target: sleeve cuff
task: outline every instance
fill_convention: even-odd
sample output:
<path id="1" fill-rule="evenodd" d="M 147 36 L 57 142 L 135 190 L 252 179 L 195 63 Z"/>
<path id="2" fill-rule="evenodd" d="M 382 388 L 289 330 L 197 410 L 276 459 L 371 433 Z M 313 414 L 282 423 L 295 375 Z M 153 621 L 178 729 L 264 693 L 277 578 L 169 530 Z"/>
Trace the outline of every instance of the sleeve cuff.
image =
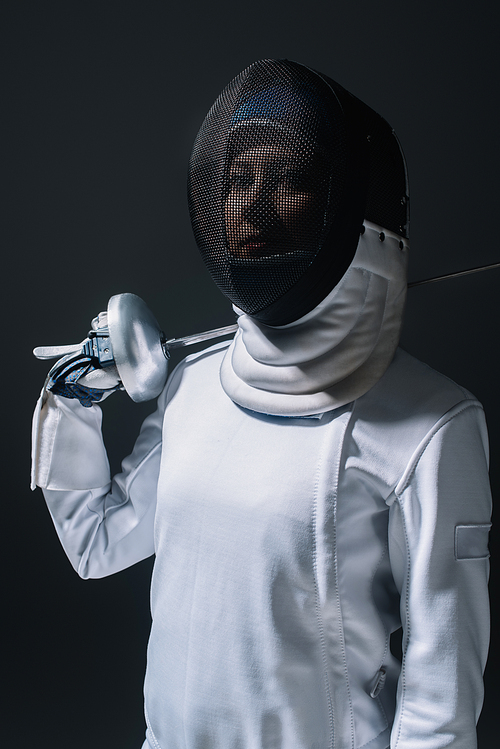
<path id="1" fill-rule="evenodd" d="M 106 484 L 111 480 L 108 460 L 101 433 L 102 411 L 97 405 L 84 409 L 78 401 L 56 396 L 49 392 L 44 392 L 36 405 L 33 421 L 32 442 L 32 471 L 31 488 L 39 487 L 56 490 L 81 490 L 98 488 Z"/>

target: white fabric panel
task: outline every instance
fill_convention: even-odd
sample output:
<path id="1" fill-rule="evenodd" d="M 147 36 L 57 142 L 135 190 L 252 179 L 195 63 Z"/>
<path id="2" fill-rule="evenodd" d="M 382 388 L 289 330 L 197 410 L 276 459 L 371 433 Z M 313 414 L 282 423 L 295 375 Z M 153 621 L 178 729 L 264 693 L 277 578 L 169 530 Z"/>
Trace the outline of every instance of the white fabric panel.
<path id="1" fill-rule="evenodd" d="M 457 560 L 464 560 L 481 559 L 489 557 L 488 541 L 491 524 L 484 525 L 457 525 L 455 531 L 455 555 Z"/>
<path id="2" fill-rule="evenodd" d="M 252 410 L 275 415 L 297 416 L 318 413 L 345 405 L 366 393 L 380 378 L 390 364 L 398 344 L 406 295 L 406 277 L 409 243 L 396 234 L 365 220 L 365 232 L 360 236 L 356 253 L 348 270 L 336 287 L 315 309 L 299 320 L 281 327 L 271 327 L 258 322 L 250 316 L 240 313 L 238 331 L 221 367 L 221 382 L 226 393 L 237 403 Z"/>
<path id="3" fill-rule="evenodd" d="M 488 649 L 489 615 L 487 584 L 489 566 L 486 558 L 459 562 L 455 556 L 455 528 L 458 523 L 482 524 L 491 511 L 487 473 L 487 459 L 484 449 L 484 424 L 478 402 L 470 401 L 458 405 L 441 419 L 438 428 L 434 428 L 424 450 L 413 458 L 405 472 L 406 478 L 398 488 L 391 528 L 391 539 L 398 546 L 393 565 L 399 568 L 402 581 L 401 616 L 404 627 L 404 660 L 398 688 L 398 708 L 393 730 L 391 747 L 474 749 L 476 745 L 475 724 L 479 716 L 483 693 L 481 664 L 485 663 Z"/>
<path id="4" fill-rule="evenodd" d="M 58 534 L 72 564 L 82 578 L 99 578 L 119 571 L 154 553 L 154 525 L 158 477 L 161 454 L 161 438 L 165 400 L 164 394 L 159 400 L 158 409 L 145 420 L 133 451 L 122 463 L 122 472 L 101 487 L 85 490 L 53 489 L 54 479 L 44 489 L 44 494 Z M 81 438 L 83 448 L 74 450 L 69 458 L 64 450 L 60 458 L 57 443 L 52 447 L 47 472 L 50 477 L 57 477 L 57 483 L 71 483 L 70 469 L 74 469 L 77 476 L 86 476 L 92 471 L 93 451 L 85 448 L 93 442 L 88 439 L 89 411 L 93 411 L 95 420 L 100 424 L 100 408 L 95 405 L 90 409 L 82 407 L 77 401 L 51 396 L 54 409 L 60 408 L 59 424 L 66 419 L 65 435 L 71 428 L 73 445 Z M 93 436 L 96 444 L 103 441 L 97 426 Z M 44 433 L 45 423 L 42 427 L 42 436 L 49 441 Z M 73 418 L 67 418 L 69 412 Z"/>
<path id="5" fill-rule="evenodd" d="M 145 689 L 149 747 L 156 749 L 312 748 L 346 749 L 466 749 L 475 748 L 475 721 L 482 702 L 482 677 L 488 636 L 487 582 L 488 559 L 455 560 L 455 526 L 487 526 L 490 514 L 484 422 L 480 405 L 467 392 L 400 351 L 380 381 L 358 400 L 324 414 L 321 419 L 284 418 L 249 412 L 234 403 L 220 386 L 219 370 L 228 345 L 224 342 L 186 360 L 172 374 L 155 413 L 147 419 L 131 457 L 109 488 L 44 492 L 67 555 L 82 576 L 99 577 L 119 570 L 157 550 L 152 587 L 152 624 Z M 78 415 L 83 415 L 82 435 L 91 428 L 82 406 L 58 417 L 75 445 L 79 438 Z M 404 630 L 404 667 L 389 653 L 389 635 L 402 622 Z M 51 450 L 46 475 L 63 477 L 58 450 Z M 87 456 L 80 451 L 76 467 L 79 476 L 87 475 Z M 383 668 L 386 680 L 375 698 L 370 695 Z M 93 425 L 95 442 L 100 438 L 98 418 Z"/>
<path id="6" fill-rule="evenodd" d="M 49 392 L 43 391 L 37 403 L 33 419 L 32 454 L 32 489 L 36 486 L 55 490 L 74 489 L 91 489 L 100 487 L 108 483 L 110 479 L 109 464 L 101 433 L 102 412 L 98 405 L 88 408 L 82 407 L 78 400 L 56 396 Z"/>

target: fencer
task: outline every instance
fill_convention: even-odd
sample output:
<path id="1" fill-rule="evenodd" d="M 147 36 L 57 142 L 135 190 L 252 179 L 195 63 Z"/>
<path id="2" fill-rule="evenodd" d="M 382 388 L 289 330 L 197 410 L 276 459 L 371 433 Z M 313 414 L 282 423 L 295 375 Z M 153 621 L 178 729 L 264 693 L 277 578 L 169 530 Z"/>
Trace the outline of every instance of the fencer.
<path id="1" fill-rule="evenodd" d="M 101 385 L 93 378 L 105 376 L 92 362 L 59 369 L 44 390 L 35 415 L 34 480 L 41 486 L 58 533 L 72 565 L 83 578 L 109 575 L 156 553 L 152 584 L 152 621 L 145 686 L 147 749 L 473 749 L 483 694 L 482 677 L 488 646 L 488 537 L 490 513 L 486 433 L 482 407 L 469 392 L 397 348 L 405 300 L 409 241 L 407 176 L 402 151 L 391 127 L 376 113 L 328 77 L 288 60 L 265 60 L 252 64 L 226 87 L 209 112 L 197 136 L 189 166 L 189 204 L 195 239 L 213 280 L 233 304 L 239 321 L 235 337 L 187 357 L 172 373 L 120 474 L 111 478 L 101 434 L 101 408 L 94 402 L 120 385 L 112 368 Z M 402 626 L 402 662 L 391 653 L 390 637 Z"/>

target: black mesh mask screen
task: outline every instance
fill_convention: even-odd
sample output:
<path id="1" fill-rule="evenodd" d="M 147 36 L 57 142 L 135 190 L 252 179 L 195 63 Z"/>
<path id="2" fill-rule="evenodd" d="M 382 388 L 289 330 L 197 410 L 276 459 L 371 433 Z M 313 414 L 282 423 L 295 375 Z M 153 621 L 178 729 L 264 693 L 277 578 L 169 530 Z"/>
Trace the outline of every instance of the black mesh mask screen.
<path id="1" fill-rule="evenodd" d="M 330 82 L 302 65 L 287 61 L 263 60 L 250 66 L 226 87 L 209 112 L 198 134 L 190 161 L 188 189 L 190 211 L 195 237 L 202 256 L 215 282 L 227 297 L 245 312 L 268 324 L 281 325 L 295 320 L 315 307 L 343 276 L 354 255 L 367 201 L 369 176 L 368 148 L 370 139 L 350 111 L 352 96 L 339 87 L 340 99 Z M 340 100 L 344 94 L 348 111 Z"/>

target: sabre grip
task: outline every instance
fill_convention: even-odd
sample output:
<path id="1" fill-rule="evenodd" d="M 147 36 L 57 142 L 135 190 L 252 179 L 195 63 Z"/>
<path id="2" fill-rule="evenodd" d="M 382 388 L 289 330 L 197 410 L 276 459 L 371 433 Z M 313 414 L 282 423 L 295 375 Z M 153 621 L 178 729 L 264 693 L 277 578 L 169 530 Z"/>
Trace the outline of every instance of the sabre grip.
<path id="1" fill-rule="evenodd" d="M 99 402 L 116 390 L 123 389 L 114 361 L 107 323 L 107 312 L 102 312 L 91 321 L 92 329 L 83 343 L 80 351 L 69 354 L 59 359 L 49 372 L 46 383 L 46 389 L 57 395 L 72 399 L 78 399 L 82 406 L 89 407 L 95 402 Z"/>

